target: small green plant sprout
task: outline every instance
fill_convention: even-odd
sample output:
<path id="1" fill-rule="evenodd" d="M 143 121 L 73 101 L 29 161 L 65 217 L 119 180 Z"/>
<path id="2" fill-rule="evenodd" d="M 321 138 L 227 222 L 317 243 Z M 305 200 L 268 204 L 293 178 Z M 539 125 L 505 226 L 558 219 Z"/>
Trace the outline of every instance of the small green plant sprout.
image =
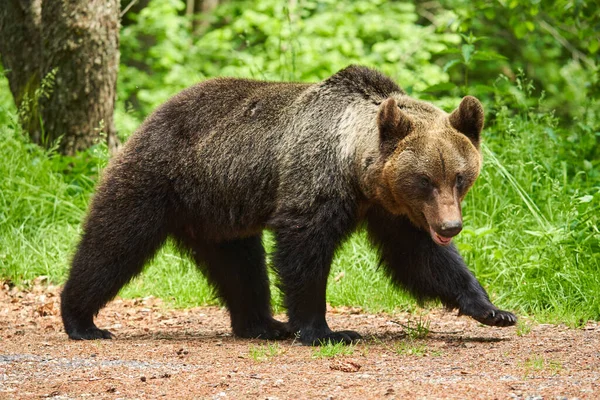
<path id="1" fill-rule="evenodd" d="M 253 360 L 257 362 L 261 362 L 266 361 L 282 353 L 283 352 L 280 345 L 277 343 L 273 343 L 267 342 L 266 344 L 256 345 L 251 345 L 249 349 L 249 355 Z"/>
<path id="2" fill-rule="evenodd" d="M 396 321 L 392 321 L 402 327 L 407 339 L 412 341 L 426 338 L 431 332 L 430 329 L 430 321 L 419 316 L 419 319 L 415 322 L 410 320 L 405 324 Z"/>
<path id="3" fill-rule="evenodd" d="M 323 343 L 313 351 L 313 358 L 332 358 L 340 356 L 352 355 L 354 352 L 355 344 L 347 345 L 341 342 L 335 343 L 328 341 L 325 343 Z"/>
<path id="4" fill-rule="evenodd" d="M 427 354 L 427 348 L 425 344 L 421 343 L 417 343 L 412 340 L 402 341 L 398 342 L 394 345 L 393 350 L 397 355 L 402 355 L 421 357 Z"/>
<path id="5" fill-rule="evenodd" d="M 550 360 L 546 359 L 542 356 L 538 355 L 534 355 L 524 361 L 525 377 L 528 377 L 534 373 L 547 372 L 553 375 L 558 374 L 562 369 L 562 362 L 555 360 Z"/>
<path id="6" fill-rule="evenodd" d="M 445 72 L 457 65 L 463 66 L 464 85 L 465 89 L 469 84 L 469 71 L 475 68 L 476 61 L 506 60 L 506 57 L 492 50 L 482 50 L 476 46 L 477 42 L 486 40 L 486 37 L 476 37 L 470 31 L 468 35 L 461 34 L 463 41 L 463 43 L 459 49 L 455 48 L 445 50 L 444 53 L 456 53 L 455 57 L 450 59 L 443 67 L 443 71 Z"/>
<path id="7" fill-rule="evenodd" d="M 530 333 L 532 328 L 530 324 L 521 320 L 519 320 L 516 327 L 516 332 L 517 336 L 521 336 L 519 337 L 525 336 Z"/>

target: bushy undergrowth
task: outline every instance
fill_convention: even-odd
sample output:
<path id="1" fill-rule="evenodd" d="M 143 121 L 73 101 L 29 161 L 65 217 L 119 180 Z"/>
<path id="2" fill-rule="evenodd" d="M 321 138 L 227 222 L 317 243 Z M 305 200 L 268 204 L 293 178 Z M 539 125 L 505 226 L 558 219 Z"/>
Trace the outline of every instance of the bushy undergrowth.
<path id="1" fill-rule="evenodd" d="M 600 318 L 600 300 L 596 294 L 600 284 L 600 166 L 598 162 L 598 141 L 600 134 L 597 121 L 589 120 L 584 124 L 572 123 L 568 129 L 559 128 L 552 112 L 544 109 L 543 103 L 533 109 L 522 106 L 512 97 L 498 95 L 494 111 L 495 119 L 487 134 L 487 141 L 483 148 L 484 166 L 482 176 L 467 199 L 466 226 L 459 240 L 461 248 L 473 270 L 499 303 L 530 313 L 576 323 L 579 319 Z M 527 96 L 527 87 L 522 87 L 518 94 Z M 526 84 L 520 78 L 517 85 Z"/>
<path id="2" fill-rule="evenodd" d="M 153 0 L 138 14 L 130 14 L 131 22 L 122 30 L 121 39 L 122 63 L 120 67 L 118 88 L 120 98 L 133 104 L 144 115 L 177 91 L 207 77 L 230 76 L 269 80 L 319 81 L 352 63 L 374 66 L 402 82 L 409 92 L 414 86 L 418 90 L 449 80 L 443 66 L 431 62 L 432 55 L 458 46 L 461 39 L 457 33 L 435 29 L 437 25 L 450 24 L 454 14 L 444 10 L 436 11 L 436 24 L 420 24 L 416 5 L 409 2 L 394 2 L 379 0 L 282 2 L 277 0 L 223 2 L 211 15 L 204 17 L 210 22 L 200 34 L 194 35 L 189 28 L 190 22 L 180 11 L 186 6 L 182 0 Z"/>
<path id="3" fill-rule="evenodd" d="M 600 206 L 600 166 L 598 162 L 598 116 L 590 110 L 585 120 L 576 121 L 567 129 L 559 127 L 552 113 L 541 104 L 532 108 L 528 106 L 530 93 L 526 82 L 519 78 L 516 85 L 500 79 L 495 89 L 496 99 L 490 106 L 483 150 L 484 166 L 481 177 L 465 201 L 465 229 L 457 239 L 458 245 L 472 269 L 499 306 L 536 316 L 542 319 L 575 323 L 581 319 L 600 319 Z M 0 277 L 22 284 L 40 275 L 45 275 L 58 284 L 65 279 L 70 258 L 81 230 L 81 224 L 99 172 L 106 161 L 106 149 L 99 145 L 75 157 L 62 157 L 29 143 L 18 127 L 14 110 L 0 107 L 0 230 Z M 328 300 L 333 305 L 359 306 L 371 311 L 402 309 L 412 309 L 416 303 L 402 292 L 394 289 L 382 272 L 362 230 L 346 242 L 336 255 L 328 287 Z M 123 296 L 159 296 L 178 306 L 215 304 L 216 300 L 203 277 L 187 259 L 179 254 L 168 244 L 152 262 L 141 277 L 137 278 L 122 291 Z M 268 249 L 272 247 L 272 237 L 268 233 L 264 239 Z M 273 288 L 277 304 L 281 295 Z"/>

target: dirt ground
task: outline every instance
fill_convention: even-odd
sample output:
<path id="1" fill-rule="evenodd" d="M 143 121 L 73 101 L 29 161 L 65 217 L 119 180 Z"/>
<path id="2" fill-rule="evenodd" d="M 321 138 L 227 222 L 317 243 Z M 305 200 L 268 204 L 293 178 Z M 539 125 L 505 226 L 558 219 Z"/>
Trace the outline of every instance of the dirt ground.
<path id="1" fill-rule="evenodd" d="M 295 399 L 334 399 L 491 398 L 548 399 L 600 398 L 600 324 L 590 321 L 582 329 L 570 329 L 564 326 L 526 323 L 517 328 L 487 328 L 470 319 L 440 310 L 424 311 L 420 317 L 413 314 L 367 314 L 355 309 L 330 309 L 328 318 L 333 329 L 352 329 L 361 332 L 365 338 L 363 342 L 344 350 L 346 354 L 332 355 L 318 349 L 299 345 L 292 340 L 276 342 L 237 339 L 231 336 L 226 311 L 215 307 L 176 310 L 166 309 L 159 299 L 117 300 L 101 311 L 97 321 L 100 327 L 111 329 L 117 338 L 111 341 L 70 342 L 62 330 L 59 312 L 59 288 L 38 283 L 29 291 L 20 291 L 4 283 L 0 291 L 0 399 L 41 398 L 120 398 Z"/>

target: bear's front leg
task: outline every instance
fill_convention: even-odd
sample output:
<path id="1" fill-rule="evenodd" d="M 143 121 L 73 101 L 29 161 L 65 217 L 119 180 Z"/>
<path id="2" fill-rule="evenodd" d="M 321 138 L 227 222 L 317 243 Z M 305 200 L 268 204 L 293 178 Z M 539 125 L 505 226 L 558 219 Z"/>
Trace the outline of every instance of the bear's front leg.
<path id="1" fill-rule="evenodd" d="M 394 216 L 380 209 L 372 209 L 367 216 L 370 238 L 379 248 L 383 263 L 392 279 L 420 300 L 439 299 L 446 306 L 453 309 L 458 308 L 460 315 L 467 315 L 484 324 L 494 326 L 512 326 L 518 320 L 514 314 L 499 309 L 491 303 L 485 290 L 469 270 L 454 245 L 442 246 L 435 243 L 429 234 L 415 227 L 407 218 Z"/>
<path id="2" fill-rule="evenodd" d="M 289 319 L 289 324 L 302 343 L 308 345 L 318 345 L 328 343 L 351 343 L 362 337 L 355 331 L 332 331 L 326 321 L 326 286 L 331 264 L 335 250 L 343 239 L 349 234 L 354 226 L 354 219 L 351 212 L 344 212 L 344 206 L 336 206 L 328 207 L 311 214 L 308 218 L 300 218 L 294 214 L 280 219 L 281 223 L 276 225 L 276 251 L 274 255 L 274 267 L 280 277 L 280 286 L 283 292 Z"/>

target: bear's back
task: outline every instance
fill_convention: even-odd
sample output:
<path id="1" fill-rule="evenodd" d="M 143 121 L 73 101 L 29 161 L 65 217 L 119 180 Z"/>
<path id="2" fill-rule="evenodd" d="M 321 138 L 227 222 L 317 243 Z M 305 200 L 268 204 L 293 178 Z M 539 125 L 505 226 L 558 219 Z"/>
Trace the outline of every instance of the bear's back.
<path id="1" fill-rule="evenodd" d="M 340 158 L 340 142 L 348 139 L 340 128 L 342 118 L 351 103 L 363 118 L 372 118 L 377 103 L 391 93 L 402 93 L 401 89 L 384 75 L 362 67 L 349 67 L 328 79 L 317 84 L 268 82 L 229 78 L 211 79 L 184 90 L 157 109 L 131 138 L 121 159 L 137 165 L 139 170 L 169 183 L 174 208 L 197 227 L 218 227 L 219 234 L 227 236 L 227 230 L 234 236 L 240 229 L 249 233 L 258 230 L 274 215 L 287 208 L 302 208 L 314 203 L 314 198 L 355 196 L 347 161 Z M 374 108 L 365 114 L 365 107 Z"/>

